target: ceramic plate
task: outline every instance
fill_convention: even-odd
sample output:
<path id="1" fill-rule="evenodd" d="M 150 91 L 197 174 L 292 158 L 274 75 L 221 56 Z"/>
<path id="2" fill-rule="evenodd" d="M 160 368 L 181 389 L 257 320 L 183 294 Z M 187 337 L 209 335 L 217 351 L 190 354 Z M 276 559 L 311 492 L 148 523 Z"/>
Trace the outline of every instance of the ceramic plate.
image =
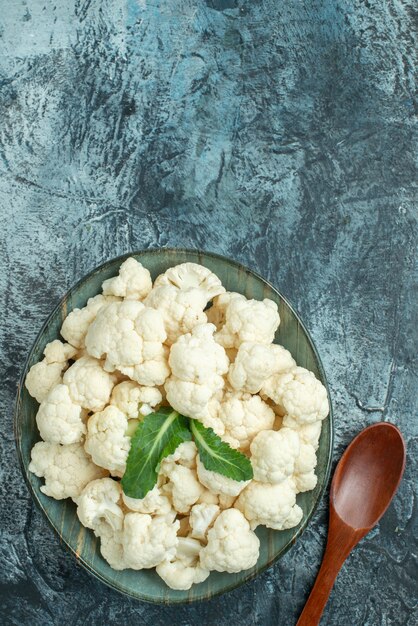
<path id="1" fill-rule="evenodd" d="M 50 315 L 40 332 L 29 354 L 18 391 L 15 414 L 15 432 L 18 454 L 24 476 L 34 499 L 61 540 L 85 568 L 102 581 L 117 590 L 141 600 L 158 603 L 170 603 L 189 602 L 205 599 L 232 589 L 253 578 L 270 565 L 290 548 L 303 531 L 312 515 L 328 481 L 332 448 L 332 407 L 330 414 L 323 424 L 318 453 L 318 484 L 314 490 L 297 496 L 297 501 L 304 511 L 303 519 L 296 528 L 280 532 L 260 527 L 256 531 L 261 543 L 259 561 L 252 569 L 235 574 L 213 572 L 205 582 L 194 586 L 188 591 L 177 591 L 169 589 L 153 570 L 132 571 L 128 570 L 118 572 L 112 569 L 100 555 L 98 541 L 90 530 L 83 527 L 78 521 L 75 504 L 71 501 L 57 501 L 44 495 L 39 488 L 43 481 L 28 471 L 31 447 L 40 439 L 35 420 L 38 404 L 28 393 L 23 384 L 28 369 L 41 359 L 46 344 L 59 337 L 59 330 L 63 320 L 72 309 L 85 306 L 87 299 L 101 292 L 101 283 L 106 279 L 116 275 L 121 263 L 131 255 L 151 271 L 153 279 L 171 266 L 188 261 L 201 264 L 212 270 L 221 280 L 227 291 L 235 291 L 256 299 L 270 298 L 278 304 L 281 322 L 275 341 L 287 347 L 299 365 L 313 371 L 327 388 L 324 371 L 320 359 L 307 330 L 285 298 L 271 285 L 252 271 L 228 259 L 210 253 L 177 249 L 163 249 L 138 252 L 116 258 L 102 265 L 78 282 L 68 293 Z"/>

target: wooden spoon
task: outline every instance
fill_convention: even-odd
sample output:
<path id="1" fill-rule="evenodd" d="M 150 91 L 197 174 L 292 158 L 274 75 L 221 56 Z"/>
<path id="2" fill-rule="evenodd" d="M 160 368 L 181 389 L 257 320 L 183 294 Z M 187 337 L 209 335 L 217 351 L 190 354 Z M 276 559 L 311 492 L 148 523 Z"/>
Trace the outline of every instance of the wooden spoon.
<path id="1" fill-rule="evenodd" d="M 357 435 L 345 451 L 336 468 L 330 489 L 330 512 L 327 544 L 321 567 L 310 595 L 296 626 L 313 626 L 318 624 L 337 575 L 347 557 L 360 540 L 375 526 L 387 509 L 399 485 L 405 466 L 405 443 L 399 430 L 392 423 L 380 422 L 367 427 Z"/>

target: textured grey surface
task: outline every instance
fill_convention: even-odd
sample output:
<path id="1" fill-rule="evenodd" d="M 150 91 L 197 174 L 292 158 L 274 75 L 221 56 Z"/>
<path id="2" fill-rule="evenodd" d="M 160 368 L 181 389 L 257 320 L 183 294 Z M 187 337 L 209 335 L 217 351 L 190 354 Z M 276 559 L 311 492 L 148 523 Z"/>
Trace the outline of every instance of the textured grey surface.
<path id="1" fill-rule="evenodd" d="M 417 31 L 413 0 L 296 0 L 247 2 L 236 0 L 60 0 L 0 1 L 0 304 L 1 314 L 0 457 L 0 624 L 35 625 L 58 624 L 294 625 L 317 572 L 326 535 L 326 501 L 299 542 L 279 563 L 254 581 L 226 596 L 192 607 L 155 607 L 123 598 L 91 578 L 68 555 L 33 506 L 17 465 L 12 428 L 13 401 L 18 377 L 30 345 L 49 311 L 72 283 L 103 260 L 132 249 L 160 246 L 196 247 L 227 254 L 260 272 L 290 298 L 313 333 L 330 381 L 336 416 L 336 458 L 361 427 L 384 418 L 399 425 L 409 445 L 407 469 L 396 500 L 378 527 L 361 544 L 341 571 L 323 618 L 323 625 L 410 626 L 417 625 L 417 529 L 416 490 L 418 439 L 416 389 L 416 286 L 417 200 L 415 159 L 417 151 L 415 85 Z"/>

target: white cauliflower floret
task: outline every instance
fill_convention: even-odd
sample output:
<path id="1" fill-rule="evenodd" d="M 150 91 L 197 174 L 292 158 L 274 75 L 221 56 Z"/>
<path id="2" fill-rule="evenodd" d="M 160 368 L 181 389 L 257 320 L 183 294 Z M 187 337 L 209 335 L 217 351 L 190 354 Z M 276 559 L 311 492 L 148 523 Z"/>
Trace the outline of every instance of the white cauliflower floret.
<path id="1" fill-rule="evenodd" d="M 98 465 L 107 469 L 113 474 L 118 476 L 124 474 L 127 459 L 131 443 L 131 438 L 127 435 L 128 421 L 125 415 L 115 406 L 109 404 L 103 411 L 93 414 L 89 419 L 87 423 L 87 434 L 85 444 L 86 451 L 91 455 L 94 462 Z"/>
<path id="2" fill-rule="evenodd" d="M 199 498 L 198 503 L 207 504 L 218 504 L 219 502 L 219 495 L 215 494 L 208 489 L 205 488 L 203 492 Z"/>
<path id="3" fill-rule="evenodd" d="M 320 420 L 312 423 L 302 424 L 299 423 L 289 416 L 284 416 L 283 420 L 282 425 L 293 429 L 298 433 L 301 443 L 309 444 L 313 446 L 315 451 L 318 449 L 322 426 L 322 421 Z"/>
<path id="4" fill-rule="evenodd" d="M 280 322 L 277 304 L 268 298 L 262 301 L 254 300 L 248 300 L 243 296 L 239 294 L 231 294 L 229 301 L 226 305 L 225 310 L 225 322 L 215 336 L 216 341 L 226 348 L 238 348 L 244 342 L 254 342 L 264 344 L 269 344 L 273 342 L 274 336 Z"/>
<path id="5" fill-rule="evenodd" d="M 184 381 L 193 382 L 199 384 L 203 384 L 208 380 L 216 376 L 223 376 L 228 371 L 229 361 L 224 349 L 214 341 L 213 334 L 215 331 L 215 326 L 211 324 L 201 324 L 193 329 L 191 333 L 186 334 L 180 337 L 171 347 L 169 359 L 169 363 L 173 376 Z"/>
<path id="6" fill-rule="evenodd" d="M 195 504 L 204 490 L 202 486 L 197 479 L 196 475 L 196 471 L 181 465 L 174 464 L 174 466 L 169 468 L 168 476 L 169 482 L 163 488 L 164 493 L 169 495 L 174 508 L 177 512 L 185 514 L 189 512 L 192 505 Z"/>
<path id="7" fill-rule="evenodd" d="M 233 447 L 243 450 L 247 450 L 254 436 L 262 430 L 271 429 L 273 425 L 275 417 L 274 412 L 259 396 L 240 392 L 227 392 L 223 400 L 220 405 L 218 416 L 219 420 L 223 423 L 225 430 L 219 435 Z"/>
<path id="8" fill-rule="evenodd" d="M 142 300 L 148 295 L 152 288 L 152 282 L 150 272 L 132 257 L 124 261 L 120 267 L 118 276 L 105 280 L 102 285 L 103 294 L 117 296 L 130 300 Z"/>
<path id="9" fill-rule="evenodd" d="M 264 383 L 262 389 L 262 393 L 273 400 L 277 404 L 283 407 L 285 413 L 297 423 L 302 424 L 312 423 L 323 419 L 328 415 L 329 409 L 328 399 L 326 390 L 320 381 L 316 379 L 313 373 L 301 367 L 296 367 L 288 372 L 273 376 Z"/>
<path id="10" fill-rule="evenodd" d="M 248 522 L 237 509 L 228 509 L 221 512 L 208 534 L 208 542 L 206 547 L 200 551 L 200 562 L 202 567 L 208 570 L 233 573 L 251 568 L 256 564 L 259 554 L 259 539 L 251 529 Z"/>
<path id="11" fill-rule="evenodd" d="M 237 496 L 232 496 L 224 494 L 219 494 L 219 506 L 221 510 L 232 508 L 236 499 L 237 499 Z"/>
<path id="12" fill-rule="evenodd" d="M 103 523 L 107 523 L 111 527 L 113 531 L 121 531 L 123 524 L 123 513 L 120 507 L 120 500 L 122 491 L 119 482 L 107 477 L 94 480 L 84 488 L 79 497 L 75 499 L 77 506 L 77 514 L 80 521 L 84 526 L 93 530 L 99 532 Z"/>
<path id="13" fill-rule="evenodd" d="M 128 496 L 122 492 L 122 499 L 127 508 L 132 511 L 147 514 L 153 514 L 164 515 L 170 512 L 171 508 L 171 503 L 167 496 L 163 495 L 158 484 L 146 494 L 144 498 L 140 499 L 133 498 Z"/>
<path id="14" fill-rule="evenodd" d="M 142 303 L 135 301 L 124 301 L 111 304 L 103 308 L 89 328 L 86 338 L 86 347 L 89 354 L 98 358 L 105 358 L 104 368 L 108 371 L 118 370 L 132 379 L 144 385 L 151 386 L 163 384 L 170 372 L 167 363 L 167 350 L 163 345 L 166 335 L 161 314 L 156 310 L 146 307 Z"/>
<path id="15" fill-rule="evenodd" d="M 226 292 L 220 280 L 216 275 L 207 268 L 195 263 L 188 262 L 169 268 L 166 272 L 158 276 L 154 283 L 154 287 L 162 285 L 172 285 L 182 291 L 188 291 L 198 289 L 205 292 L 206 302 L 208 302 L 221 293 Z"/>
<path id="16" fill-rule="evenodd" d="M 251 342 L 245 342 L 240 345 L 236 356 L 234 362 L 230 367 L 228 374 L 228 380 L 233 388 L 254 394 L 259 392 L 264 382 L 273 375 L 277 373 L 286 371 L 296 366 L 296 364 L 289 351 L 279 345 L 273 344 L 263 344 Z"/>
<path id="17" fill-rule="evenodd" d="M 45 494 L 56 499 L 75 498 L 79 496 L 86 485 L 93 480 L 103 477 L 107 472 L 102 468 L 95 465 L 85 451 L 83 446 L 79 443 L 64 445 L 47 442 L 38 442 L 32 449 L 29 470 L 39 477 L 45 477 L 45 485 L 39 488 Z"/>
<path id="18" fill-rule="evenodd" d="M 73 402 L 90 411 L 101 411 L 108 404 L 115 381 L 115 377 L 104 370 L 99 362 L 96 359 L 86 356 L 79 359 L 65 372 L 63 381 L 68 387 Z"/>
<path id="19" fill-rule="evenodd" d="M 165 381 L 165 388 L 167 396 L 167 402 L 177 411 L 183 415 L 200 420 L 208 427 L 213 427 L 211 420 L 216 418 L 218 404 L 217 399 L 225 384 L 224 379 L 220 376 L 215 376 L 204 383 L 206 384 L 198 384 L 191 382 L 181 380 L 174 376 L 172 376 Z"/>
<path id="20" fill-rule="evenodd" d="M 120 300 L 117 298 L 100 294 L 89 299 L 86 306 L 82 308 L 76 308 L 71 311 L 65 319 L 60 332 L 63 338 L 78 349 L 83 351 L 85 344 L 85 337 L 89 327 L 97 315 L 100 309 L 111 302 Z"/>
<path id="21" fill-rule="evenodd" d="M 201 503 L 199 504 L 195 504 L 191 509 L 190 516 L 191 536 L 196 539 L 206 542 L 206 538 L 208 530 L 212 525 L 220 512 L 220 507 L 216 504 L 209 504 Z"/>
<path id="22" fill-rule="evenodd" d="M 160 311 L 164 320 L 164 324 L 167 334 L 166 344 L 170 345 L 176 341 L 180 336 L 191 331 L 196 325 L 206 323 L 207 319 L 203 310 L 206 305 L 206 293 L 199 289 L 194 289 L 186 291 L 182 291 L 171 285 L 160 285 L 154 287 L 145 300 L 146 305 Z"/>
<path id="23" fill-rule="evenodd" d="M 37 425 L 42 439 L 49 442 L 65 444 L 75 443 L 81 441 L 86 432 L 86 427 L 85 423 L 86 411 L 72 401 L 68 387 L 63 384 L 58 384 L 51 390 L 47 396 L 41 403 L 36 416 Z"/>
<path id="24" fill-rule="evenodd" d="M 153 518 L 149 514 L 133 513 L 128 513 L 125 515 L 123 535 L 124 557 L 127 567 L 137 570 L 154 567 L 164 560 L 169 560 L 174 557 L 178 543 L 177 532 L 180 525 L 179 521 L 170 522 L 165 516 L 157 516 Z"/>
<path id="25" fill-rule="evenodd" d="M 317 464 L 317 459 L 314 447 L 309 444 L 302 444 L 300 447 L 300 453 L 295 462 L 294 473 L 293 477 L 295 482 L 297 493 L 309 491 L 315 488 L 317 481 L 317 477 L 314 470 Z"/>
<path id="26" fill-rule="evenodd" d="M 238 481 L 234 480 L 216 472 L 212 471 L 206 469 L 200 460 L 199 455 L 197 458 L 197 472 L 200 483 L 215 494 L 223 494 L 231 496 L 236 496 L 248 485 L 250 481 Z"/>
<path id="27" fill-rule="evenodd" d="M 252 530 L 261 525 L 278 530 L 288 529 L 297 525 L 300 521 L 303 514 L 302 510 L 296 503 L 296 497 L 295 484 L 291 477 L 277 484 L 270 484 L 252 481 L 240 495 L 237 500 L 234 506 L 241 511 L 249 522 Z"/>
<path id="28" fill-rule="evenodd" d="M 246 298 L 243 296 L 235 292 L 225 292 L 214 298 L 213 305 L 205 311 L 207 318 L 208 322 L 214 324 L 219 331 L 225 323 L 226 319 L 226 312 L 229 305 L 231 301 L 235 298 Z"/>
<path id="29" fill-rule="evenodd" d="M 46 398 L 51 389 L 62 381 L 62 373 L 68 366 L 68 360 L 74 357 L 77 350 L 68 344 L 64 344 L 58 340 L 54 340 L 46 345 L 44 352 L 44 359 L 31 367 L 26 377 L 25 385 L 30 395 L 40 403 Z"/>
<path id="30" fill-rule="evenodd" d="M 188 590 L 193 585 L 204 581 L 208 577 L 210 572 L 201 567 L 199 561 L 199 554 L 202 547 L 198 540 L 188 537 L 180 538 L 173 561 L 166 560 L 159 564 L 156 569 L 157 573 L 166 583 L 170 587 L 177 590 Z"/>
<path id="31" fill-rule="evenodd" d="M 112 392 L 110 403 L 114 405 L 126 415 L 128 419 L 134 419 L 138 417 L 138 413 L 145 416 L 152 412 L 154 408 L 162 402 L 162 396 L 160 391 L 155 387 L 140 386 L 133 381 L 124 381 L 115 386 Z"/>
<path id="32" fill-rule="evenodd" d="M 93 533 L 100 538 L 100 551 L 103 557 L 113 569 L 119 571 L 127 568 L 124 557 L 123 542 L 123 530 L 115 530 L 105 521 L 99 523 Z"/>
<path id="33" fill-rule="evenodd" d="M 300 452 L 300 443 L 299 438 L 296 432 L 288 428 L 283 428 L 279 431 L 265 430 L 259 433 L 253 440 L 250 447 L 251 453 L 251 462 L 254 473 L 254 478 L 256 481 L 273 484 L 281 482 L 293 474 L 295 466 L 295 462 Z"/>

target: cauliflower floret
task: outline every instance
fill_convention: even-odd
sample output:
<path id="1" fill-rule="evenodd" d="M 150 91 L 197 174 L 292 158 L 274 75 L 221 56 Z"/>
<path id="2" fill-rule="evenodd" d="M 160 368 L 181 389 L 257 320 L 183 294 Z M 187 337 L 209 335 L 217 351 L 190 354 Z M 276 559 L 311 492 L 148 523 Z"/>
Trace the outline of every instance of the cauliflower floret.
<path id="1" fill-rule="evenodd" d="M 199 289 L 195 289 L 184 291 L 178 289 L 172 285 L 160 285 L 154 287 L 145 300 L 146 305 L 160 311 L 164 320 L 164 324 L 167 334 L 166 344 L 170 346 L 182 335 L 189 332 L 198 324 L 206 323 L 207 319 L 203 310 L 206 305 L 206 293 Z"/>
<path id="2" fill-rule="evenodd" d="M 219 497 L 218 495 L 213 493 L 208 489 L 205 488 L 203 492 L 199 498 L 198 503 L 207 504 L 218 504 L 219 502 Z"/>
<path id="3" fill-rule="evenodd" d="M 177 512 L 185 514 L 189 512 L 192 505 L 195 504 L 204 490 L 202 486 L 197 479 L 196 475 L 196 471 L 180 465 L 174 464 L 174 468 L 169 466 L 169 473 L 167 474 L 169 481 L 163 488 L 164 493 L 169 494 L 174 508 Z"/>
<path id="4" fill-rule="evenodd" d="M 213 526 L 208 533 L 208 542 L 206 547 L 200 551 L 200 562 L 202 567 L 208 570 L 225 571 L 233 573 L 248 569 L 254 566 L 258 560 L 260 543 L 258 538 L 250 528 L 249 523 L 237 509 L 227 509 L 219 514 Z"/>
<path id="5" fill-rule="evenodd" d="M 288 427 L 294 429 L 298 433 L 301 443 L 309 444 L 313 446 L 315 451 L 318 449 L 322 426 L 322 422 L 323 421 L 319 420 L 315 422 L 302 425 L 289 416 L 284 416 L 283 421 L 283 426 Z"/>
<path id="6" fill-rule="evenodd" d="M 86 356 L 79 359 L 65 372 L 63 382 L 68 386 L 70 395 L 73 402 L 90 411 L 101 411 L 108 404 L 115 381 L 115 377 L 104 370 L 96 359 Z"/>
<path id="7" fill-rule="evenodd" d="M 208 530 L 212 525 L 220 512 L 220 507 L 216 504 L 207 504 L 201 503 L 199 504 L 195 504 L 191 509 L 190 515 L 191 537 L 205 542 Z"/>
<path id="8" fill-rule="evenodd" d="M 208 322 L 214 324 L 218 332 L 222 327 L 225 323 L 226 319 L 226 312 L 229 305 L 231 301 L 235 298 L 245 298 L 242 295 L 235 292 L 225 292 L 214 298 L 213 305 L 205 311 L 207 318 Z"/>
<path id="9" fill-rule="evenodd" d="M 221 510 L 232 508 L 237 498 L 236 496 L 232 496 L 224 494 L 219 494 L 219 506 Z"/>
<path id="10" fill-rule="evenodd" d="M 162 402 L 162 396 L 160 390 L 154 387 L 141 386 L 132 381 L 124 381 L 114 387 L 110 401 L 111 404 L 114 405 L 126 415 L 128 419 L 134 419 L 138 417 L 138 413 L 145 416 L 152 412 L 154 408 Z"/>
<path id="11" fill-rule="evenodd" d="M 105 476 L 107 472 L 102 468 L 95 465 L 87 454 L 80 443 L 65 445 L 47 442 L 38 442 L 32 449 L 29 470 L 39 477 L 45 477 L 45 485 L 39 488 L 43 493 L 58 500 L 70 497 L 75 498 L 79 496 L 86 485 L 93 480 Z"/>
<path id="12" fill-rule="evenodd" d="M 89 327 L 97 315 L 100 309 L 111 302 L 118 301 L 120 299 L 109 296 L 104 296 L 100 294 L 89 299 L 86 306 L 82 308 L 76 308 L 71 311 L 65 319 L 60 332 L 63 338 L 78 349 L 83 351 L 85 344 L 85 337 Z"/>
<path id="13" fill-rule="evenodd" d="M 126 468 L 126 463 L 131 443 L 131 438 L 127 435 L 128 421 L 125 415 L 115 406 L 109 405 L 103 411 L 93 414 L 89 419 L 87 423 L 87 434 L 85 444 L 85 451 L 91 455 L 94 462 L 98 465 L 107 469 L 114 475 L 119 476 L 123 475 Z"/>
<path id="14" fill-rule="evenodd" d="M 219 435 L 233 447 L 243 450 L 247 450 L 252 440 L 256 434 L 263 430 L 271 429 L 273 425 L 275 417 L 274 412 L 259 396 L 240 392 L 227 392 L 224 397 L 219 409 L 218 417 L 224 426 L 224 432 Z"/>
<path id="15" fill-rule="evenodd" d="M 75 498 L 77 506 L 77 514 L 80 521 L 84 526 L 99 532 L 104 522 L 108 524 L 114 531 L 121 531 L 123 524 L 123 512 L 119 505 L 122 491 L 119 483 L 111 478 L 106 477 L 94 480 L 84 488 L 79 497 Z"/>
<path id="16" fill-rule="evenodd" d="M 281 482 L 293 474 L 295 466 L 295 462 L 300 452 L 300 445 L 299 438 L 296 432 L 288 428 L 283 428 L 279 431 L 265 430 L 259 433 L 253 440 L 250 447 L 251 453 L 251 461 L 254 473 L 254 479 L 259 482 L 269 483 L 273 484 Z"/>
<path id="17" fill-rule="evenodd" d="M 90 326 L 86 336 L 86 347 L 89 354 L 98 358 L 105 357 L 104 369 L 108 371 L 118 370 L 132 379 L 144 385 L 151 386 L 163 384 L 170 372 L 167 363 L 167 350 L 163 345 L 166 335 L 161 313 L 136 301 L 124 301 L 111 304 L 103 308 Z"/>
<path id="18" fill-rule="evenodd" d="M 126 569 L 127 565 L 125 562 L 123 544 L 123 530 L 115 530 L 105 521 L 101 521 L 94 531 L 94 534 L 100 538 L 100 550 L 103 557 L 113 569 L 118 571 Z"/>
<path id="19" fill-rule="evenodd" d="M 244 342 L 254 342 L 264 344 L 268 344 L 272 343 L 276 331 L 279 325 L 280 321 L 277 304 L 268 298 L 262 301 L 254 300 L 248 300 L 243 296 L 239 294 L 231 294 L 225 308 L 225 323 L 215 335 L 216 341 L 226 348 L 238 348 Z"/>
<path id="20" fill-rule="evenodd" d="M 167 496 L 163 495 L 160 488 L 157 483 L 152 490 L 148 491 L 144 498 L 140 499 L 132 498 L 122 492 L 122 498 L 126 507 L 132 511 L 147 514 L 153 514 L 164 515 L 170 512 L 171 508 L 171 503 Z"/>
<path id="21" fill-rule="evenodd" d="M 214 341 L 213 334 L 215 331 L 215 326 L 211 324 L 201 324 L 193 329 L 191 333 L 186 334 L 180 337 L 172 346 L 170 351 L 169 362 L 173 376 L 181 380 L 200 384 L 204 384 L 207 380 L 217 376 L 223 376 L 228 371 L 229 361 L 224 349 Z"/>
<path id="22" fill-rule="evenodd" d="M 105 280 L 102 285 L 103 294 L 117 296 L 130 300 L 142 300 L 148 295 L 152 288 L 152 282 L 150 272 L 131 256 L 120 266 L 118 276 Z"/>
<path id="23" fill-rule="evenodd" d="M 296 364 L 289 351 L 279 345 L 273 344 L 268 345 L 251 342 L 245 342 L 240 345 L 234 362 L 230 367 L 228 374 L 228 380 L 233 388 L 254 394 L 259 392 L 264 382 L 274 374 L 292 369 Z"/>
<path id="24" fill-rule="evenodd" d="M 179 590 L 188 590 L 192 585 L 204 581 L 208 577 L 210 572 L 201 567 L 199 561 L 199 554 L 202 547 L 199 541 L 189 537 L 179 538 L 175 557 L 172 561 L 166 560 L 159 564 L 156 569 L 157 573 L 166 583 L 169 587 Z"/>
<path id="25" fill-rule="evenodd" d="M 46 398 L 51 389 L 62 381 L 62 373 L 68 366 L 68 360 L 74 357 L 77 350 L 68 344 L 64 344 L 58 340 L 54 340 L 46 345 L 44 352 L 44 359 L 31 367 L 26 377 L 25 385 L 30 395 L 40 403 Z"/>
<path id="26" fill-rule="evenodd" d="M 277 484 L 270 484 L 252 481 L 240 495 L 237 500 L 234 506 L 241 511 L 249 522 L 252 530 L 261 525 L 278 530 L 288 529 L 297 525 L 300 521 L 303 514 L 302 510 L 296 503 L 296 497 L 295 484 L 292 478 L 289 478 Z"/>
<path id="27" fill-rule="evenodd" d="M 222 376 L 215 376 L 207 381 L 203 384 L 198 384 L 191 382 L 181 380 L 174 376 L 172 376 L 165 381 L 165 388 L 167 396 L 167 402 L 177 411 L 183 415 L 200 420 L 208 427 L 214 427 L 216 422 L 211 422 L 216 416 L 218 404 L 218 398 L 222 391 L 225 383 Z"/>
<path id="28" fill-rule="evenodd" d="M 154 284 L 154 288 L 163 285 L 172 285 L 182 291 L 188 291 L 198 289 L 204 292 L 207 302 L 225 291 L 219 278 L 207 268 L 198 264 L 188 262 L 170 268 L 164 273 L 158 276 Z"/>
<path id="29" fill-rule="evenodd" d="M 317 477 L 314 470 L 317 464 L 317 459 L 314 447 L 309 444 L 302 444 L 300 447 L 300 453 L 297 458 L 295 464 L 293 477 L 295 482 L 297 493 L 309 491 L 315 488 L 317 481 Z"/>
<path id="30" fill-rule="evenodd" d="M 81 441 L 86 432 L 86 427 L 85 423 L 86 411 L 72 401 L 68 387 L 63 384 L 58 384 L 51 390 L 47 396 L 41 403 L 36 416 L 37 425 L 42 439 L 51 443 L 69 444 Z"/>
<path id="31" fill-rule="evenodd" d="M 280 374 L 274 375 L 263 384 L 262 393 L 273 400 L 277 404 L 283 407 L 285 413 L 297 423 L 302 424 L 312 423 L 323 419 L 328 415 L 329 409 L 327 393 L 325 388 L 320 381 L 316 379 L 313 373 L 301 367 L 296 367 L 288 372 Z"/>
<path id="32" fill-rule="evenodd" d="M 197 472 L 200 483 L 215 494 L 223 494 L 231 496 L 236 496 L 248 485 L 250 481 L 237 481 L 215 472 L 206 469 L 198 456 L 197 459 Z"/>
<path id="33" fill-rule="evenodd" d="M 133 513 L 128 513 L 125 515 L 123 535 L 124 559 L 126 566 L 136 570 L 154 567 L 164 560 L 169 560 L 174 557 L 178 543 L 177 532 L 180 526 L 179 521 L 170 522 L 166 516 L 157 516 L 153 518 L 149 514 Z"/>

